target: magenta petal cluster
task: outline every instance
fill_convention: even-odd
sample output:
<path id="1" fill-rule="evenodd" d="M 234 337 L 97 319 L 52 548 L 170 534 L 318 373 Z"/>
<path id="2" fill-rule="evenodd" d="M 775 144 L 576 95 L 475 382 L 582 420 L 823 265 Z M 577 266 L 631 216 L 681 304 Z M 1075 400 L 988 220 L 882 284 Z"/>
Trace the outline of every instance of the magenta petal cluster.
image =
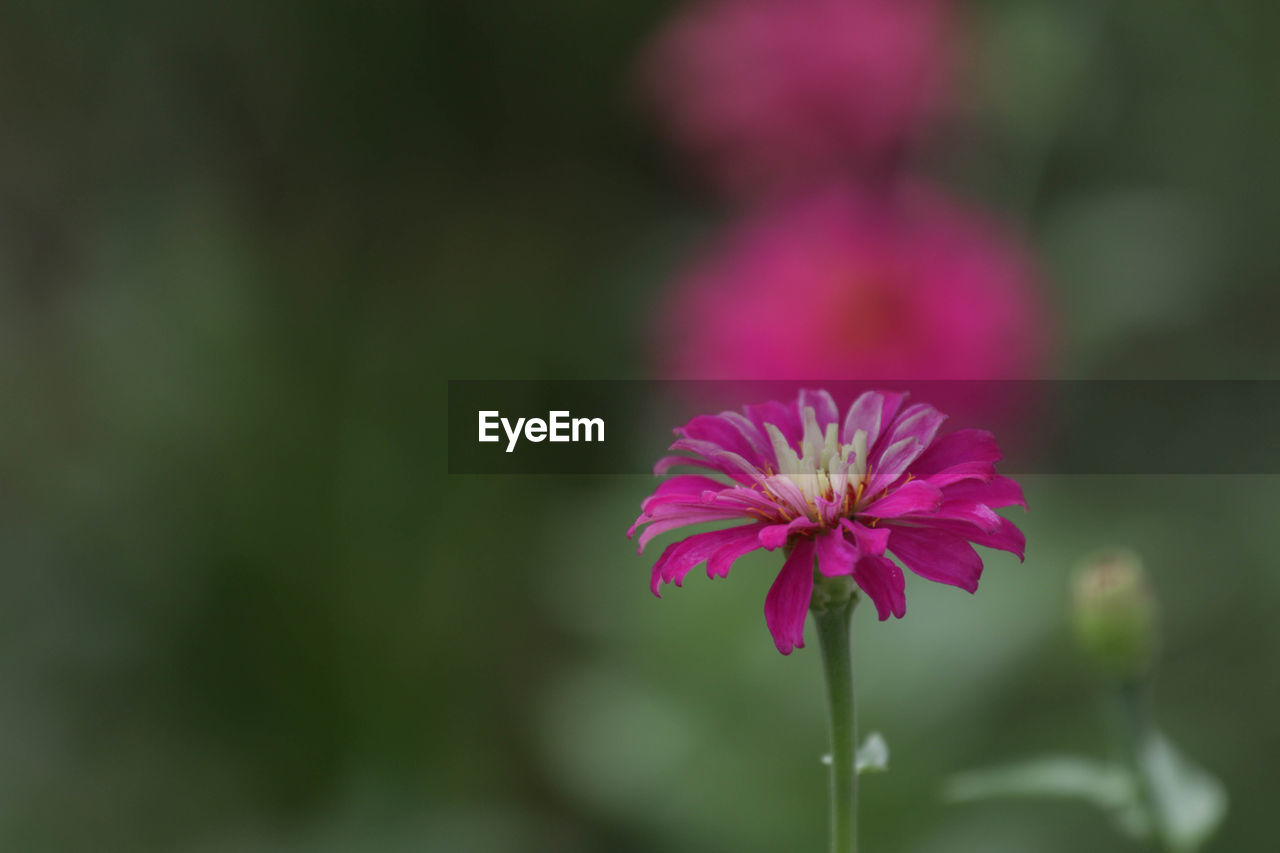
<path id="1" fill-rule="evenodd" d="M 694 466 L 706 473 L 671 476 L 645 502 L 628 535 L 639 533 L 640 550 L 657 535 L 704 522 L 748 521 L 741 525 L 690 535 L 668 546 L 653 567 L 651 587 L 656 596 L 662 583 L 680 584 L 691 568 L 706 562 L 708 577 L 726 577 L 735 559 L 757 549 L 786 551 L 785 561 L 765 600 L 766 623 L 781 654 L 801 646 L 816 571 L 827 577 L 849 576 L 874 604 L 881 620 L 906 614 L 904 575 L 888 553 L 920 577 L 975 592 L 984 566 L 973 543 L 1024 556 L 1025 540 L 1020 530 L 994 510 L 1015 505 L 1027 507 L 1019 484 L 995 472 L 1001 453 L 991 433 L 969 428 L 938 436 L 945 416 L 926 403 L 907 404 L 905 393 L 874 391 L 863 393 L 842 416 L 830 393 L 803 390 L 793 403 L 771 402 L 695 418 L 677 430 L 672 455 L 659 460 L 654 471 L 660 475 L 677 466 Z"/>
<path id="2" fill-rule="evenodd" d="M 688 5 L 657 37 L 644 58 L 644 84 L 656 114 L 672 142 L 723 191 L 736 196 L 759 195 L 803 184 L 816 177 L 849 171 L 876 172 L 892 165 L 901 150 L 945 109 L 956 27 L 948 0 L 705 0 Z"/>
<path id="3" fill-rule="evenodd" d="M 878 380 L 1011 379 L 1036 377 L 1044 368 L 1051 332 L 1034 263 L 1021 243 L 985 216 L 921 184 L 903 184 L 881 195 L 835 183 L 747 216 L 724 231 L 681 272 L 657 312 L 651 348 L 657 370 L 668 379 L 874 379 Z"/>

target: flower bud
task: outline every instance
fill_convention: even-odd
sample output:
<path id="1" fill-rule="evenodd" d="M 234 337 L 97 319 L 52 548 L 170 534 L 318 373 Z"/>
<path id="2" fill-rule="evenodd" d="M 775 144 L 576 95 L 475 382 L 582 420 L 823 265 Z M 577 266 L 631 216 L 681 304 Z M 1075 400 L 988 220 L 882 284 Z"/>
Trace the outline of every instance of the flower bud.
<path id="1" fill-rule="evenodd" d="M 1094 663 L 1109 676 L 1128 681 L 1142 676 L 1153 663 L 1158 647 L 1158 616 L 1156 602 L 1148 585 L 1140 557 L 1131 551 L 1113 550 L 1093 555 L 1076 571 L 1073 587 L 1073 624 L 1077 642 Z"/>

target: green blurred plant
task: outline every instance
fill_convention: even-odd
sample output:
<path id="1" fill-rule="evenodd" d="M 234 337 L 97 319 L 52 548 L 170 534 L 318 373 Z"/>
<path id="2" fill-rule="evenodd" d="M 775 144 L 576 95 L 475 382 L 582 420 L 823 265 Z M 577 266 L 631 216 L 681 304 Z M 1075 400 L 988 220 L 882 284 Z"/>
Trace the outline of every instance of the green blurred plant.
<path id="1" fill-rule="evenodd" d="M 1123 683 L 1138 682 L 1146 676 L 1155 660 L 1159 644 L 1158 609 L 1138 556 L 1132 552 L 1115 550 L 1094 556 L 1075 574 L 1073 585 L 1072 625 L 1078 645 L 1105 678 Z"/>
<path id="2" fill-rule="evenodd" d="M 1131 838 L 1176 853 L 1190 853 L 1203 847 L 1225 818 L 1228 800 L 1225 789 L 1216 778 L 1185 757 L 1155 725 L 1148 698 L 1148 685 L 1159 649 L 1159 612 L 1139 557 L 1130 551 L 1112 550 L 1090 556 L 1075 573 L 1071 619 L 1077 644 L 1097 671 L 1102 688 L 1117 720 L 1116 754 L 1108 762 L 1075 755 L 1048 755 L 1002 766 L 972 770 L 950 778 L 943 796 L 954 803 L 1005 797 L 1045 797 L 1083 800 L 1108 813 L 1118 828 Z"/>

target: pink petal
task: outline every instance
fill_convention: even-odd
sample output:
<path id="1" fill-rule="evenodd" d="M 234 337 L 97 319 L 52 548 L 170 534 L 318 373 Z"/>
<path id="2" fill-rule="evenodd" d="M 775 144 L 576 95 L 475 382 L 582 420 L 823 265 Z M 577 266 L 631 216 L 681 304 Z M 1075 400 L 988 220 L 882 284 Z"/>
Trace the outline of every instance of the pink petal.
<path id="1" fill-rule="evenodd" d="M 940 472 L 958 464 L 978 462 L 995 463 L 1000 461 L 1003 457 L 992 433 L 984 430 L 972 429 L 962 429 L 938 438 L 916 462 L 912 469 L 917 477 L 926 477 Z"/>
<path id="2" fill-rule="evenodd" d="M 653 567 L 651 579 L 651 591 L 660 597 L 659 588 L 660 583 L 674 583 L 679 587 L 688 571 L 695 566 L 707 560 L 724 547 L 739 545 L 745 541 L 752 547 L 758 547 L 757 538 L 761 524 L 750 524 L 741 526 L 695 534 L 668 546 Z"/>
<path id="3" fill-rule="evenodd" d="M 717 494 L 731 491 L 735 488 L 745 488 L 740 486 L 733 486 L 709 477 L 697 475 L 679 475 L 662 482 L 654 492 L 642 502 L 641 507 L 643 512 L 652 514 L 660 507 L 672 504 L 683 505 L 694 507 L 707 502 L 707 493 Z"/>
<path id="4" fill-rule="evenodd" d="M 740 557 L 752 551 L 760 548 L 757 536 L 750 536 L 724 545 L 711 556 L 707 563 L 707 574 L 709 578 L 718 577 L 727 577 L 733 563 Z"/>
<path id="5" fill-rule="evenodd" d="M 842 525 L 853 537 L 860 554 L 864 556 L 872 555 L 877 556 L 883 555 L 888 546 L 890 534 L 889 528 L 871 528 L 859 522 L 846 519 L 842 521 Z"/>
<path id="6" fill-rule="evenodd" d="M 825 390 L 814 391 L 800 390 L 798 398 L 798 407 L 801 412 L 807 407 L 812 407 L 815 411 L 816 420 L 820 428 L 825 429 L 828 424 L 836 422 L 838 418 L 838 409 L 831 395 Z"/>
<path id="7" fill-rule="evenodd" d="M 934 513 L 914 519 L 928 525 L 937 520 L 946 520 L 971 525 L 978 531 L 986 533 L 996 532 L 1000 527 L 1001 517 L 986 505 L 969 501 L 949 500 L 943 502 Z"/>
<path id="8" fill-rule="evenodd" d="M 790 445 L 798 447 L 802 434 L 802 428 L 797 406 L 793 405 L 788 406 L 775 401 L 764 403 L 744 406 L 744 413 L 756 428 L 761 435 L 767 435 L 764 424 L 772 424 L 779 429 Z M 771 447 L 768 454 L 774 470 L 777 470 L 777 461 Z"/>
<path id="9" fill-rule="evenodd" d="M 836 496 L 829 500 L 820 495 L 815 500 L 819 516 L 823 521 L 825 526 L 835 526 L 842 516 L 845 504 L 844 495 Z"/>
<path id="10" fill-rule="evenodd" d="M 689 474 L 674 476 L 660 483 L 650 497 L 656 497 L 674 494 L 679 494 L 699 496 L 706 490 L 711 489 L 715 490 L 729 488 L 728 484 L 706 476 Z"/>
<path id="11" fill-rule="evenodd" d="M 920 403 L 907 408 L 892 425 L 885 440 L 886 445 L 894 444 L 906 438 L 915 438 L 924 447 L 928 447 L 933 441 L 940 427 L 947 417 L 928 404 Z"/>
<path id="12" fill-rule="evenodd" d="M 967 481 L 988 482 L 996 476 L 995 465 L 984 460 L 957 464 L 937 473 L 923 475 L 918 472 L 918 465 L 913 467 L 912 474 L 940 488 L 945 488 L 953 484 Z"/>
<path id="13" fill-rule="evenodd" d="M 1000 518 L 998 528 L 992 532 L 984 532 L 962 522 L 946 521 L 934 521 L 929 523 L 931 527 L 956 535 L 978 545 L 1012 553 L 1021 561 L 1025 561 L 1025 551 L 1026 543 L 1025 536 L 1017 526 L 1008 519 Z"/>
<path id="14" fill-rule="evenodd" d="M 943 501 L 943 493 L 935 486 L 923 481 L 913 480 L 892 491 L 886 496 L 872 503 L 864 509 L 859 510 L 859 514 L 880 518 L 892 518 L 911 513 L 931 513 L 937 510 Z"/>
<path id="15" fill-rule="evenodd" d="M 907 437 L 884 448 L 878 456 L 874 453 L 869 454 L 871 459 L 867 481 L 867 492 L 874 494 L 888 487 L 900 478 L 923 451 L 925 447 L 915 437 Z"/>
<path id="16" fill-rule="evenodd" d="M 745 414 L 735 411 L 725 411 L 719 416 L 737 428 L 763 464 L 767 464 L 773 457 L 771 441 L 763 430 L 757 427 Z"/>
<path id="17" fill-rule="evenodd" d="M 720 467 L 701 457 L 678 455 L 673 454 L 659 458 L 653 469 L 653 473 L 659 477 L 669 472 L 672 468 L 680 466 L 690 466 L 719 471 Z"/>
<path id="18" fill-rule="evenodd" d="M 760 468 L 738 454 L 724 449 L 715 443 L 687 438 L 679 438 L 670 445 L 670 449 L 689 451 L 700 455 L 705 461 L 706 465 L 725 474 L 742 484 L 749 485 L 762 479 Z"/>
<path id="19" fill-rule="evenodd" d="M 813 589 L 814 542 L 808 538 L 797 542 L 767 594 L 764 609 L 767 625 L 781 654 L 788 655 L 795 648 L 804 646 L 803 631 Z"/>
<path id="20" fill-rule="evenodd" d="M 897 416 L 897 410 L 901 409 L 902 403 L 906 402 L 906 391 L 882 391 L 880 395 L 882 404 L 881 409 L 881 430 L 887 429 Z"/>
<path id="21" fill-rule="evenodd" d="M 694 418 L 677 432 L 686 438 L 716 445 L 740 456 L 757 468 L 761 468 L 768 464 L 769 458 L 764 452 L 768 444 L 760 440 L 759 433 L 753 436 L 743 431 L 741 424 L 728 416 L 730 412 L 723 415 L 702 415 Z M 748 420 L 747 427 L 751 426 Z"/>
<path id="22" fill-rule="evenodd" d="M 857 430 L 866 432 L 868 449 L 873 447 L 879 436 L 881 424 L 881 416 L 885 403 L 883 394 L 873 391 L 869 391 L 860 395 L 849 408 L 839 437 L 841 443 L 850 443 Z"/>
<path id="23" fill-rule="evenodd" d="M 879 392 L 881 403 L 881 413 L 879 421 L 880 433 L 876 436 L 868 435 L 868 448 L 872 447 L 875 442 L 886 433 L 908 395 L 904 392 Z"/>
<path id="24" fill-rule="evenodd" d="M 660 510 L 672 510 L 657 516 L 641 516 L 628 531 L 628 536 L 632 535 L 639 526 L 648 525 L 639 536 L 637 553 L 642 553 L 645 546 L 655 537 L 665 532 L 682 527 L 709 521 L 728 520 L 742 520 L 742 511 L 715 509 L 695 509 L 663 507 Z"/>
<path id="25" fill-rule="evenodd" d="M 642 515 L 638 523 L 670 516 L 688 510 L 696 510 L 704 507 L 703 494 L 710 494 L 706 492 L 694 495 L 680 494 L 660 496 L 651 496 L 642 503 Z"/>
<path id="26" fill-rule="evenodd" d="M 866 432 L 868 450 L 874 450 L 881 437 L 886 434 L 907 394 L 898 392 L 888 392 L 868 391 L 858 397 L 850 407 L 843 425 L 840 437 L 842 444 L 851 441 L 856 431 L 861 429 Z"/>
<path id="27" fill-rule="evenodd" d="M 805 497 L 799 486 L 789 477 L 776 475 L 766 478 L 763 484 L 765 488 L 778 497 L 780 501 L 799 513 L 808 504 Z"/>
<path id="28" fill-rule="evenodd" d="M 964 538 L 951 532 L 933 528 L 898 527 L 890 526 L 889 550 L 899 558 L 908 569 L 929 580 L 959 587 L 972 593 L 976 591 L 983 567 L 982 560 Z"/>
<path id="29" fill-rule="evenodd" d="M 701 504 L 725 508 L 738 508 L 745 514 L 749 512 L 759 513 L 769 518 L 777 517 L 781 521 L 781 510 L 777 503 L 759 491 L 741 486 L 737 486 L 714 492 L 704 492 L 699 499 Z"/>
<path id="30" fill-rule="evenodd" d="M 815 538 L 815 551 L 819 571 L 825 576 L 832 577 L 852 574 L 858 555 L 858 549 L 846 540 L 842 530 L 823 532 Z"/>
<path id="31" fill-rule="evenodd" d="M 759 536 L 760 545 L 768 550 L 774 550 L 785 545 L 791 534 L 815 529 L 821 526 L 805 517 L 798 517 L 785 524 L 780 524 L 764 526 L 760 531 Z"/>
<path id="32" fill-rule="evenodd" d="M 944 491 L 944 495 L 947 500 L 957 499 L 983 503 L 993 509 L 1017 505 L 1026 509 L 1027 505 L 1021 486 L 1015 481 L 1007 477 L 997 475 L 986 482 L 967 480 L 948 486 Z"/>
<path id="33" fill-rule="evenodd" d="M 875 605 L 880 622 L 886 620 L 892 615 L 900 618 L 905 615 L 905 582 L 901 569 L 887 557 L 867 555 L 858 561 L 853 572 L 854 580 Z"/>

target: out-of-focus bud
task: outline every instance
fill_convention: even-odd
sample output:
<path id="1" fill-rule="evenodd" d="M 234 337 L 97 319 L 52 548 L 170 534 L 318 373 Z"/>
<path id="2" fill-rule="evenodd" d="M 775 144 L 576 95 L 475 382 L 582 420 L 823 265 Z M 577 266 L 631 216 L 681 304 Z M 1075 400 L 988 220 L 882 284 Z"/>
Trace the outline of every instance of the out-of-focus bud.
<path id="1" fill-rule="evenodd" d="M 1140 558 L 1135 553 L 1122 550 L 1111 550 L 1093 555 L 1078 569 L 1074 579 L 1073 623 L 1077 640 L 1081 647 L 1097 666 L 1109 676 L 1124 680 L 1132 680 L 1145 674 L 1152 664 L 1158 650 L 1158 618 L 1157 605 L 1146 578 Z"/>

